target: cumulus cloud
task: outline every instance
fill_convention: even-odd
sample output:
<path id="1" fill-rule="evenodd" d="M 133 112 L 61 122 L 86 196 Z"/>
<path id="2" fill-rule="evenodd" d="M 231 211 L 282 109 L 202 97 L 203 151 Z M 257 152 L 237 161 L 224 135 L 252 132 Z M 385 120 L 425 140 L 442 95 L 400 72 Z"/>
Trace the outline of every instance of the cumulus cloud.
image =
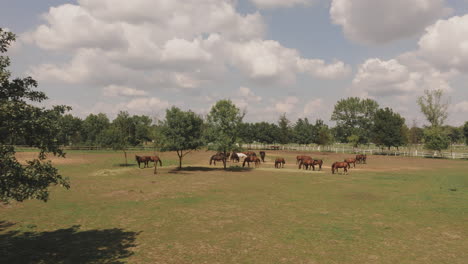
<path id="1" fill-rule="evenodd" d="M 315 0 L 250 0 L 259 8 L 274 8 L 287 7 L 291 7 L 297 5 L 308 5 L 312 4 Z"/>
<path id="2" fill-rule="evenodd" d="M 446 20 L 440 20 L 426 29 L 426 31 L 419 41 L 419 49 L 416 54 L 431 63 L 436 67 L 447 70 L 454 69 L 463 72 L 468 72 L 468 15 L 463 16 L 456 16 Z"/>
<path id="3" fill-rule="evenodd" d="M 289 96 L 284 99 L 279 101 L 275 104 L 275 109 L 277 113 L 285 113 L 287 114 L 292 112 L 296 106 L 299 101 L 299 100 L 297 97 L 293 96 Z"/>
<path id="4" fill-rule="evenodd" d="M 358 43 L 371 44 L 381 44 L 416 35 L 424 30 L 424 28 L 443 16 L 451 12 L 451 10 L 445 7 L 445 0 L 421 0 L 408 2 L 407 0 L 394 0 L 390 1 L 386 0 L 332 0 L 330 11 L 331 18 L 333 23 L 341 26 L 345 35 L 350 39 Z"/>
<path id="5" fill-rule="evenodd" d="M 260 102 L 262 99 L 262 97 L 255 95 L 256 94 L 252 92 L 250 88 L 244 87 L 240 87 L 239 90 L 241 96 L 247 100 L 255 102 Z"/>
<path id="6" fill-rule="evenodd" d="M 468 101 L 463 101 L 453 105 L 452 109 L 452 112 L 461 113 L 468 113 Z"/>
<path id="7" fill-rule="evenodd" d="M 323 105 L 323 99 L 319 98 L 318 98 L 310 101 L 305 104 L 304 109 L 303 111 L 304 115 L 308 115 L 315 114 L 320 111 Z"/>
<path id="8" fill-rule="evenodd" d="M 149 94 L 145 91 L 136 89 L 123 86 L 114 85 L 110 85 L 103 88 L 103 95 L 108 97 L 127 96 L 143 96 Z"/>
<path id="9" fill-rule="evenodd" d="M 71 61 L 60 64 L 46 63 L 32 67 L 30 72 L 40 80 L 80 84 L 90 84 L 103 86 L 118 85 L 140 87 L 147 89 L 161 88 L 196 88 L 208 83 L 223 79 L 222 76 L 232 68 L 239 70 L 244 76 L 255 81 L 268 83 L 289 84 L 294 83 L 298 73 L 309 73 L 313 78 L 335 79 L 349 74 L 349 66 L 339 61 L 328 64 L 322 60 L 302 58 L 297 50 L 286 48 L 276 41 L 264 40 L 265 24 L 261 15 L 257 12 L 245 15 L 238 13 L 233 0 L 189 0 L 185 1 L 145 0 L 128 1 L 124 0 L 79 0 L 77 4 L 66 4 L 51 8 L 48 13 L 44 15 L 45 23 L 25 35 L 24 39 L 44 49 L 65 54 L 73 54 Z"/>
<path id="10" fill-rule="evenodd" d="M 365 97 L 398 97 L 401 99 L 409 95 L 413 95 L 426 89 L 443 89 L 447 91 L 451 90 L 450 81 L 450 75 L 442 73 L 430 67 L 425 68 L 403 63 L 399 59 L 383 60 L 376 58 L 366 60 L 363 64 L 359 66 L 358 71 L 353 80 L 351 90 Z"/>

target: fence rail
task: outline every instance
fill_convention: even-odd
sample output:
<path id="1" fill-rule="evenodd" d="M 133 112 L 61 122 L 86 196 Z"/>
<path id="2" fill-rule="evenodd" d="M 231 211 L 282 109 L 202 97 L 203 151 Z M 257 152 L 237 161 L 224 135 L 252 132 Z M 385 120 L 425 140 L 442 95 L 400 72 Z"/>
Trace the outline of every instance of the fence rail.
<path id="1" fill-rule="evenodd" d="M 377 148 L 352 148 L 348 146 L 302 146 L 280 145 L 252 144 L 243 144 L 243 148 L 254 149 L 267 149 L 274 150 L 272 149 L 286 150 L 318 152 L 324 152 L 347 153 L 355 154 L 360 153 L 360 154 L 383 155 L 415 157 L 437 158 L 458 159 L 468 159 L 468 153 L 454 152 L 441 152 L 441 153 L 419 149 L 389 150 L 384 150 Z"/>

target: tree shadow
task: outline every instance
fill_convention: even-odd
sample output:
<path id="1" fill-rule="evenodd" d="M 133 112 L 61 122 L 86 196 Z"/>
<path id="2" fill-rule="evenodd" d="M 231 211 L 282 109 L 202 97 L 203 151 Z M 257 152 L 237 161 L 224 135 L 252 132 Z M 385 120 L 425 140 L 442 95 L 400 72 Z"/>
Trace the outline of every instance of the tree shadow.
<path id="1" fill-rule="evenodd" d="M 69 228 L 46 232 L 28 232 L 10 231 L 0 235 L 0 263 L 43 263 L 47 264 L 58 263 L 126 263 L 122 259 L 128 258 L 134 254 L 130 249 L 135 246 L 135 242 L 136 236 L 141 232 L 127 232 L 121 229 L 116 228 L 112 229 L 79 231 L 80 226 L 76 225 Z M 0 222 L 2 228 L 5 222 Z"/>
<path id="2" fill-rule="evenodd" d="M 133 167 L 137 166 L 137 164 L 133 164 L 129 163 L 130 164 L 119 163 L 121 164 L 114 164 L 114 166 L 123 167 Z"/>
<path id="3" fill-rule="evenodd" d="M 170 169 L 169 173 L 174 174 L 189 174 L 186 172 L 207 172 L 218 171 L 223 172 L 221 171 L 236 172 L 245 172 L 250 171 L 254 168 L 235 166 L 231 166 L 226 168 L 226 170 L 222 167 L 205 167 L 197 166 L 191 167 L 193 166 L 188 166 L 186 167 Z"/>

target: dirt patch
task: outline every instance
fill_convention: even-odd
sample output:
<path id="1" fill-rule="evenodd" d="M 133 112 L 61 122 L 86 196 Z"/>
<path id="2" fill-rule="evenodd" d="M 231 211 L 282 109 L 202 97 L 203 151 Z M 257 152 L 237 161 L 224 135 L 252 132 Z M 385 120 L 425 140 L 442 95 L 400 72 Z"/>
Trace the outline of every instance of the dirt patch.
<path id="1" fill-rule="evenodd" d="M 123 173 L 128 172 L 132 170 L 131 168 L 120 168 L 118 169 L 105 169 L 99 170 L 91 174 L 93 176 L 113 176 L 118 175 Z"/>

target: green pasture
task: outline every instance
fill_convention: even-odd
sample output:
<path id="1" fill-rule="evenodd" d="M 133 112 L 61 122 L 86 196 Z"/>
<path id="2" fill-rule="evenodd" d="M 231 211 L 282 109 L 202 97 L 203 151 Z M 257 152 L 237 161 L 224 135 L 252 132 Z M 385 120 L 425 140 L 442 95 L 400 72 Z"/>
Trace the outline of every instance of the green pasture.
<path id="1" fill-rule="evenodd" d="M 129 153 L 130 166 L 123 166 L 123 152 L 103 152 L 69 151 L 67 157 L 70 162 L 56 162 L 61 174 L 70 178 L 71 190 L 53 186 L 49 202 L 29 201 L 0 206 L 0 263 L 381 263 L 468 264 L 468 162 L 414 158 L 370 156 L 368 164 L 350 170 L 349 175 L 331 173 L 329 166 L 333 161 L 342 159 L 344 154 L 311 154 L 324 159 L 326 166 L 323 171 L 299 171 L 294 160 L 297 153 L 289 152 L 267 153 L 267 162 L 257 169 L 236 167 L 226 172 L 219 163 L 216 167 L 207 165 L 211 152 L 200 151 L 188 155 L 184 163 L 186 169 L 176 170 L 177 161 L 175 153 L 162 153 L 163 165 L 155 176 L 152 169 L 139 169 L 133 160 L 134 152 Z M 272 160 L 277 156 L 284 156 L 287 161 L 285 169 L 275 169 Z"/>

